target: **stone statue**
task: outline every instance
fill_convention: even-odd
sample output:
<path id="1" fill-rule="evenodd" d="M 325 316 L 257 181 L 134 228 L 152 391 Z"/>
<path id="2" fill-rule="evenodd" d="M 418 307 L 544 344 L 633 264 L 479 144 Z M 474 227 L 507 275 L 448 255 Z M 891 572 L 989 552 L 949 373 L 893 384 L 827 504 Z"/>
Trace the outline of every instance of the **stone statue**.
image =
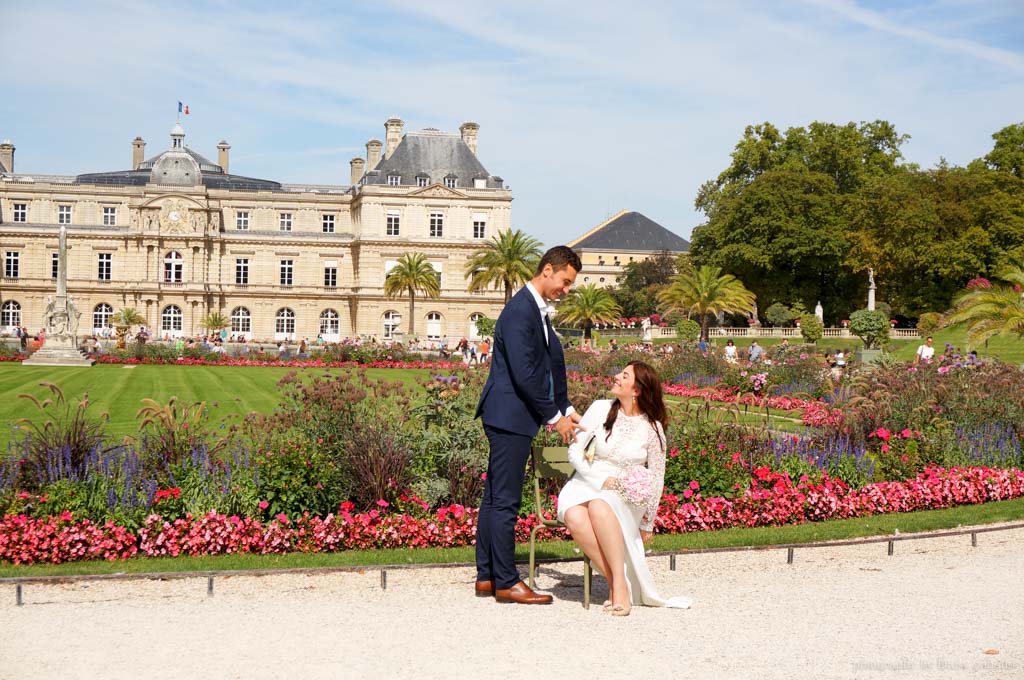
<path id="1" fill-rule="evenodd" d="M 649 344 L 653 343 L 651 322 L 649 317 L 645 317 L 642 321 L 641 326 L 643 333 L 643 343 Z"/>

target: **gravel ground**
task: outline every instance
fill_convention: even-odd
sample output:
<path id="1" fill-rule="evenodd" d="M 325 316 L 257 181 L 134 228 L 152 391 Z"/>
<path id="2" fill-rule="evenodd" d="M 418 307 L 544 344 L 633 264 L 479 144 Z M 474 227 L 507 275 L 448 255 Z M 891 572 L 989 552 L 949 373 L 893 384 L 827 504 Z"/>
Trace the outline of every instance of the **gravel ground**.
<path id="1" fill-rule="evenodd" d="M 386 591 L 380 588 L 380 572 L 216 578 L 214 598 L 206 597 L 206 579 L 89 582 L 24 586 L 25 607 L 16 607 L 14 585 L 0 585 L 0 678 L 418 678 L 610 678 L 622 676 L 712 678 L 1024 678 L 1024 529 L 979 534 L 976 548 L 967 536 L 896 543 L 895 556 L 887 556 L 886 543 L 796 551 L 794 565 L 786 565 L 786 550 L 682 555 L 671 572 L 668 557 L 650 558 L 651 569 L 663 595 L 686 594 L 697 600 L 692 610 L 634 608 L 631 617 L 613 618 L 596 607 L 583 610 L 581 564 L 542 565 L 538 584 L 557 598 L 551 607 L 502 605 L 472 596 L 473 569 L 441 568 L 388 571 Z M 606 594 L 599 578 L 594 593 L 599 604 Z"/>

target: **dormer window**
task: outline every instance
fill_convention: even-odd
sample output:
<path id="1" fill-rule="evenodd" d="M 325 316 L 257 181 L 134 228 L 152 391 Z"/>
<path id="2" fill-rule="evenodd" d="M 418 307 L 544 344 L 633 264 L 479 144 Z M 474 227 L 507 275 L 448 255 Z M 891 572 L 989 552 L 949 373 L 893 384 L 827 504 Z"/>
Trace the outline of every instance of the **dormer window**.
<path id="1" fill-rule="evenodd" d="M 445 177 L 444 182 L 444 186 L 447 188 L 456 188 L 457 178 L 455 177 Z"/>
<path id="2" fill-rule="evenodd" d="M 400 186 L 400 179 L 401 179 L 400 175 L 389 174 L 387 177 L 387 182 L 389 186 Z"/>
<path id="3" fill-rule="evenodd" d="M 474 188 L 480 189 L 487 188 L 487 178 L 474 178 Z"/>
<path id="4" fill-rule="evenodd" d="M 426 187 L 428 184 L 429 178 L 425 176 L 417 176 L 417 187 Z"/>

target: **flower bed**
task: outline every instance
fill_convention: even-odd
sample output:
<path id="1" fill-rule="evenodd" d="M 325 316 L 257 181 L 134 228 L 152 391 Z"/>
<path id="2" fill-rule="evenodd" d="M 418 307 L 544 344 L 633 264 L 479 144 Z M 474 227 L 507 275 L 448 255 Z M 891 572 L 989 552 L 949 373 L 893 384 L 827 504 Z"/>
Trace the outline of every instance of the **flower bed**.
<path id="1" fill-rule="evenodd" d="M 297 368 L 413 368 L 439 370 L 453 370 L 465 368 L 465 364 L 461 362 L 435 361 L 404 361 L 384 360 L 360 363 L 355 361 L 325 361 L 319 358 L 282 360 L 264 359 L 249 359 L 226 356 L 216 360 L 184 357 L 175 359 L 162 357 L 126 358 L 107 355 L 94 356 L 98 364 L 152 365 L 224 366 L 274 367 Z M 23 357 L 5 358 L 4 360 L 21 361 Z"/>
<path id="2" fill-rule="evenodd" d="M 319 518 L 304 514 L 293 521 L 282 514 L 266 523 L 254 518 L 222 515 L 215 512 L 168 521 L 151 514 L 136 534 L 109 521 L 101 525 L 85 520 L 74 520 L 70 512 L 40 520 L 22 515 L 5 515 L 0 522 L 0 562 L 17 564 L 56 563 L 92 559 L 245 553 L 327 552 L 354 549 L 409 547 L 449 547 L 471 545 L 475 536 L 477 511 L 458 505 L 443 507 L 430 517 L 372 512 L 352 514 L 347 503 L 338 513 Z M 913 480 L 869 484 L 857 490 L 826 476 L 819 483 L 803 478 L 794 483 L 788 475 L 762 468 L 755 469 L 749 488 L 737 498 L 703 497 L 698 493 L 681 503 L 678 496 L 665 495 L 655 525 L 661 533 L 680 533 L 738 527 L 779 525 L 931 509 L 1024 497 L 1024 471 L 981 467 L 944 469 L 930 466 Z M 525 542 L 537 521 L 536 514 L 517 520 L 516 541 Z M 542 530 L 542 538 L 565 537 L 565 530 Z"/>

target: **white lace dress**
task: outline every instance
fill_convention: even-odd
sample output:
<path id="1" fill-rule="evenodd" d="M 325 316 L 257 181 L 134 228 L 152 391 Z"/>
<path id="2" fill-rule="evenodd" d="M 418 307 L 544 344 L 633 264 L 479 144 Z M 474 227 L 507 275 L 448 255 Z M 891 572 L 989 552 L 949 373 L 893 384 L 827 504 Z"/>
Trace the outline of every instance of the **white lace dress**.
<path id="1" fill-rule="evenodd" d="M 633 604 L 639 605 L 689 608 L 693 601 L 686 597 L 663 598 L 658 593 L 647 565 L 640 530 L 652 530 L 663 488 L 665 466 L 664 435 L 660 422 L 654 428 L 645 415 L 627 416 L 620 410 L 609 438 L 603 427 L 613 400 L 597 400 L 586 411 L 580 423 L 584 430 L 569 448 L 569 459 L 576 471 L 560 492 L 558 499 L 558 519 L 563 521 L 566 509 L 599 498 L 609 504 L 619 521 L 625 544 L 625 570 Z M 643 508 L 625 502 L 617 491 L 601 489 L 607 477 L 619 477 L 625 469 L 634 465 L 646 465 L 652 474 L 653 493 L 650 502 Z M 597 436 L 594 462 L 587 462 L 584 451 L 592 436 Z"/>

